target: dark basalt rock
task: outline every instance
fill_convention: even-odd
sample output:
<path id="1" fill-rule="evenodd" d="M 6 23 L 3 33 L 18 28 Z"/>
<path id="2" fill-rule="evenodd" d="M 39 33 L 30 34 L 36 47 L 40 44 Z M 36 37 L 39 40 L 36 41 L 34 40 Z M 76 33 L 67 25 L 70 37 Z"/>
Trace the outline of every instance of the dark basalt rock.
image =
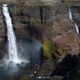
<path id="1" fill-rule="evenodd" d="M 74 55 L 72 56 L 69 54 L 66 56 L 65 57 L 62 61 L 58 63 L 56 69 L 52 72 L 51 76 L 61 76 L 65 77 L 66 80 L 73 80 L 73 77 L 70 76 L 74 75 L 75 77 L 75 72 L 79 69 L 80 65 L 80 61 L 78 60 L 80 60 L 80 56 L 78 55 L 79 56 Z"/>

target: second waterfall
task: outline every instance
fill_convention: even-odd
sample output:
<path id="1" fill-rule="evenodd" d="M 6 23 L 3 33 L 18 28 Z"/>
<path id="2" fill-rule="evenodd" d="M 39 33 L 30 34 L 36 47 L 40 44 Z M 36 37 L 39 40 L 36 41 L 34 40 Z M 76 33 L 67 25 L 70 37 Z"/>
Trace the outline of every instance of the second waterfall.
<path id="1" fill-rule="evenodd" d="M 72 13 L 70 8 L 69 10 L 69 19 L 74 23 L 75 27 L 76 33 L 79 34 L 79 30 L 77 25 L 73 19 Z"/>

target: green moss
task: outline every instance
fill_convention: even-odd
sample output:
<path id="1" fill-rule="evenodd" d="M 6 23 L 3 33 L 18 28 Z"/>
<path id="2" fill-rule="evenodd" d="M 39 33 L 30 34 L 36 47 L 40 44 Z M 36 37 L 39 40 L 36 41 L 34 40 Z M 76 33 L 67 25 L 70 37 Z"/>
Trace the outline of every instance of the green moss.
<path id="1" fill-rule="evenodd" d="M 15 6 L 11 6 L 10 9 L 10 13 L 15 14 L 15 15 L 20 13 L 20 12 L 22 8 L 22 4 L 18 4 Z"/>
<path id="2" fill-rule="evenodd" d="M 53 77 L 48 80 L 64 80 L 64 78 L 60 76 L 55 76 L 57 77 Z"/>
<path id="3" fill-rule="evenodd" d="M 66 49 L 64 48 L 59 48 L 59 46 L 57 44 L 53 43 L 54 42 L 49 39 L 45 38 L 42 40 L 44 41 L 43 46 L 44 57 L 46 58 L 50 58 L 53 54 L 54 55 L 57 57 L 65 53 L 66 51 Z"/>
<path id="4" fill-rule="evenodd" d="M 25 77 L 25 76 L 20 79 L 21 80 L 33 80 L 31 78 L 27 77 Z"/>
<path id="5" fill-rule="evenodd" d="M 50 45 L 48 39 L 45 38 L 44 41 L 43 46 L 43 50 L 45 58 L 49 58 L 50 56 Z"/>
<path id="6" fill-rule="evenodd" d="M 44 38 L 43 49 L 44 55 L 46 58 L 50 58 L 52 54 L 55 54 L 58 49 L 59 48 L 55 47 L 54 43 L 50 40 L 46 38 Z"/>
<path id="7" fill-rule="evenodd" d="M 48 79 L 45 80 L 64 80 L 64 78 L 60 76 L 55 76 L 57 77 L 52 77 Z M 40 79 L 32 78 L 24 77 L 21 79 L 19 80 L 43 80 L 45 79 Z"/>
<path id="8" fill-rule="evenodd" d="M 64 0 L 66 4 L 70 6 L 75 4 L 75 0 Z"/>
<path id="9" fill-rule="evenodd" d="M 47 24 L 43 23 L 44 24 L 41 24 L 41 20 L 39 19 L 35 20 L 37 19 L 32 19 L 32 24 L 42 32 L 44 33 L 46 30 L 46 28 L 52 26 L 53 22 L 48 21 L 50 22 L 47 22 Z"/>

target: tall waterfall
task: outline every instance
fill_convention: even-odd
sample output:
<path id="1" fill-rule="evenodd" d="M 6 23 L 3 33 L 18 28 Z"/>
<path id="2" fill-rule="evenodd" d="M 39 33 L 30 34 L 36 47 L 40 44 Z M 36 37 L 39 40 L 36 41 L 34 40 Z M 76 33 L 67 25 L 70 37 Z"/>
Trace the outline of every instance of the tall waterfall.
<path id="1" fill-rule="evenodd" d="M 74 23 L 77 34 L 79 34 L 79 31 L 78 26 L 74 21 L 72 15 L 71 9 L 69 9 L 69 19 Z"/>
<path id="2" fill-rule="evenodd" d="M 17 62 L 18 61 L 17 48 L 16 44 L 16 40 L 13 29 L 11 18 L 9 14 L 9 13 L 8 9 L 7 4 L 3 4 L 2 9 L 5 20 L 7 27 L 7 31 L 8 45 L 8 50 L 9 56 L 9 60 L 13 62 Z"/>

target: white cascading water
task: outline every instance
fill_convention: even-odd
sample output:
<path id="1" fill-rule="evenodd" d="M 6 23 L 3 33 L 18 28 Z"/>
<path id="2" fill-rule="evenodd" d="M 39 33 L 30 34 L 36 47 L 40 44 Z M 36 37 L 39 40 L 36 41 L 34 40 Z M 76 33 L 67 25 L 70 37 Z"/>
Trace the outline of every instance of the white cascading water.
<path id="1" fill-rule="evenodd" d="M 19 58 L 18 59 L 18 54 L 16 42 L 16 38 L 13 30 L 13 25 L 12 24 L 11 17 L 10 17 L 8 9 L 7 4 L 3 4 L 2 9 L 5 20 L 7 26 L 7 30 L 8 44 L 8 48 L 9 58 L 9 62 L 15 63 L 15 64 L 19 63 L 20 64 L 22 62 L 27 63 L 31 62 L 28 60 L 23 60 Z"/>
<path id="2" fill-rule="evenodd" d="M 7 27 L 7 31 L 8 43 L 8 49 L 9 57 L 9 61 L 11 61 L 15 63 L 20 63 L 20 61 L 18 59 L 17 51 L 16 40 L 13 29 L 12 20 L 11 22 L 11 17 L 10 17 L 8 9 L 7 4 L 3 4 L 2 8 L 3 10 L 2 9 L 3 13 Z"/>
<path id="3" fill-rule="evenodd" d="M 72 15 L 71 9 L 69 9 L 69 19 L 74 23 L 77 34 L 79 34 L 79 30 L 77 25 L 74 21 Z"/>

